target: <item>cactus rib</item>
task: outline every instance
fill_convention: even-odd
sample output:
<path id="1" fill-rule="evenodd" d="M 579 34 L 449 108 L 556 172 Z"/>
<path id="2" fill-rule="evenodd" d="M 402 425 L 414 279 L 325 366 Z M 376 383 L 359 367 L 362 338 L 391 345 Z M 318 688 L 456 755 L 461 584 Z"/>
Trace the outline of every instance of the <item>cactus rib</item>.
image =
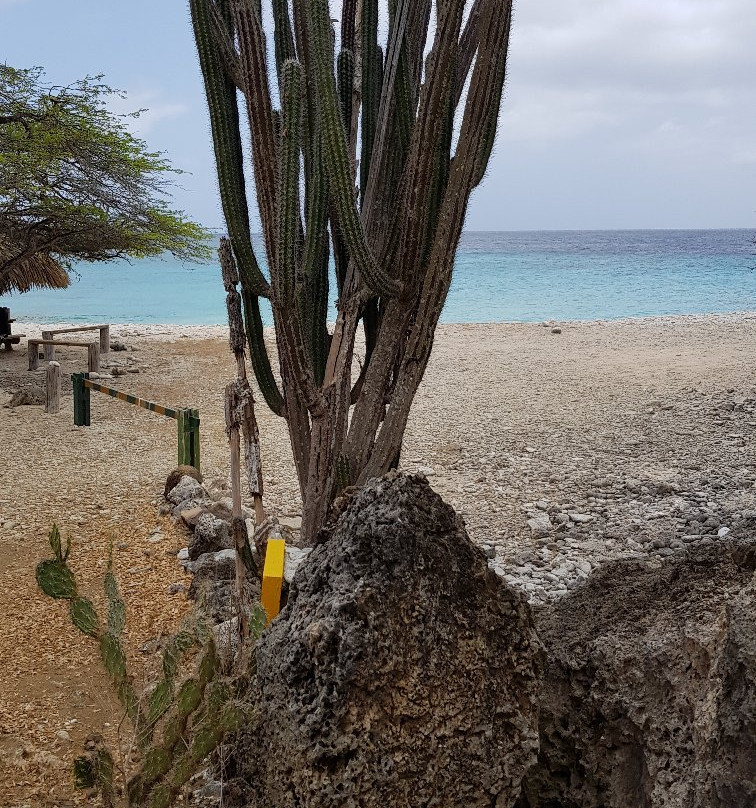
<path id="1" fill-rule="evenodd" d="M 296 268 L 297 230 L 299 218 L 300 140 L 302 109 L 302 92 L 303 70 L 298 62 L 289 59 L 283 67 L 283 115 L 281 135 L 279 140 L 280 162 L 278 201 L 278 262 L 275 291 L 278 305 L 285 306 L 293 302 Z"/>

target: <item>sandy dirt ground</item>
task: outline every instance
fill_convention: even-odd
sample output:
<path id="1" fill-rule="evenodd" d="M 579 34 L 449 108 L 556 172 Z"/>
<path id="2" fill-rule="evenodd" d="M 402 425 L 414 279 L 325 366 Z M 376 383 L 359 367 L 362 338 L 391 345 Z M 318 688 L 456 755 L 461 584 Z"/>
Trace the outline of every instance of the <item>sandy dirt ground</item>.
<path id="1" fill-rule="evenodd" d="M 414 408 L 401 466 L 425 473 L 438 492 L 464 515 L 471 537 L 483 546 L 497 570 L 536 602 L 563 595 L 609 558 L 645 555 L 652 559 L 678 551 L 691 541 L 712 541 L 755 524 L 756 314 L 563 324 L 561 334 L 537 324 L 441 326 L 432 360 Z M 137 679 L 145 676 L 156 658 L 155 640 L 175 627 L 189 606 L 179 584 L 188 584 L 174 554 L 187 543 L 184 529 L 159 513 L 163 483 L 176 458 L 176 423 L 93 392 L 91 427 L 73 427 L 70 385 L 65 386 L 60 414 L 47 416 L 40 405 L 7 406 L 18 389 L 42 391 L 45 369 L 27 372 L 25 344 L 0 356 L 0 807 L 86 805 L 86 796 L 73 792 L 70 764 L 90 732 L 112 739 L 127 732 L 98 665 L 95 646 L 72 627 L 64 604 L 45 598 L 35 586 L 34 565 L 49 554 L 47 534 L 54 521 L 73 542 L 71 562 L 81 591 L 99 603 L 109 547 L 127 606 L 127 653 Z M 228 456 L 223 423 L 222 390 L 234 371 L 222 329 L 114 326 L 111 337 L 128 348 L 104 356 L 105 383 L 165 405 L 200 408 L 203 466 L 206 478 L 227 478 Z M 300 506 L 284 424 L 259 404 L 267 510 L 278 515 L 298 515 Z M 58 348 L 64 378 L 84 369 L 83 351 Z M 42 327 L 22 324 L 29 337 L 38 335 Z"/>

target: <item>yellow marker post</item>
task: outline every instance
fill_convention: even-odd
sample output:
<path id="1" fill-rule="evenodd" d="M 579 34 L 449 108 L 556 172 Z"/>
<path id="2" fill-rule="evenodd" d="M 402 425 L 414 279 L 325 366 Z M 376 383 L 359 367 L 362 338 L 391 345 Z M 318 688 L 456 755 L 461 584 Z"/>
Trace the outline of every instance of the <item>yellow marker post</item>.
<path id="1" fill-rule="evenodd" d="M 281 592 L 283 579 L 285 558 L 285 539 L 270 539 L 267 544 L 266 556 L 264 566 L 261 597 L 261 601 L 267 617 L 268 625 L 280 610 Z"/>

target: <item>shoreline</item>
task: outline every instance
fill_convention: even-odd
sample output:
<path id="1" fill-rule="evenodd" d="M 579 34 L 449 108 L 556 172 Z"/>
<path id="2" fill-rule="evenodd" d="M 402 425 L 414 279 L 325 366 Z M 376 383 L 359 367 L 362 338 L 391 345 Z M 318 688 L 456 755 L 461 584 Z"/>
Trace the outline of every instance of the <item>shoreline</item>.
<path id="1" fill-rule="evenodd" d="M 661 315 L 643 315 L 619 318 L 603 318 L 586 320 L 576 319 L 554 319 L 534 321 L 496 321 L 439 323 L 438 330 L 449 330 L 465 328 L 519 328 L 552 326 L 578 327 L 639 325 L 644 326 L 683 324 L 720 323 L 727 325 L 756 320 L 756 309 L 731 312 L 693 313 Z M 193 324 L 159 323 L 111 322 L 111 337 L 133 337 L 163 340 L 171 342 L 181 339 L 226 339 L 228 333 L 226 324 L 199 325 Z M 50 328 L 81 328 L 104 321 L 54 321 L 45 323 L 17 318 L 13 328 L 14 332 L 22 332 L 33 338 Z M 273 326 L 264 326 L 266 334 L 273 334 Z"/>

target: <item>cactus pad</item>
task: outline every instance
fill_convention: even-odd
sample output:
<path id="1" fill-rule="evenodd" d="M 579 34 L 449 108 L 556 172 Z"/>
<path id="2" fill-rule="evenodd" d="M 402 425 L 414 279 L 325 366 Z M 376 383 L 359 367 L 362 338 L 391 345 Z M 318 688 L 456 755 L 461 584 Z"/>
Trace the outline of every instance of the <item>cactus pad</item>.
<path id="1" fill-rule="evenodd" d="M 89 599 L 77 597 L 70 601 L 70 613 L 72 621 L 77 628 L 83 633 L 96 639 L 99 635 L 99 619 L 93 604 Z"/>
<path id="2" fill-rule="evenodd" d="M 108 632 L 117 637 L 121 635 L 125 624 L 125 605 L 119 594 L 117 583 L 112 571 L 108 570 L 105 577 L 104 584 L 105 591 L 108 599 L 109 608 L 108 615 Z"/>
<path id="3" fill-rule="evenodd" d="M 46 595 L 58 599 L 72 599 L 76 597 L 77 591 L 74 577 L 71 571 L 63 561 L 46 560 L 37 565 L 36 572 L 36 579 L 39 586 Z"/>

